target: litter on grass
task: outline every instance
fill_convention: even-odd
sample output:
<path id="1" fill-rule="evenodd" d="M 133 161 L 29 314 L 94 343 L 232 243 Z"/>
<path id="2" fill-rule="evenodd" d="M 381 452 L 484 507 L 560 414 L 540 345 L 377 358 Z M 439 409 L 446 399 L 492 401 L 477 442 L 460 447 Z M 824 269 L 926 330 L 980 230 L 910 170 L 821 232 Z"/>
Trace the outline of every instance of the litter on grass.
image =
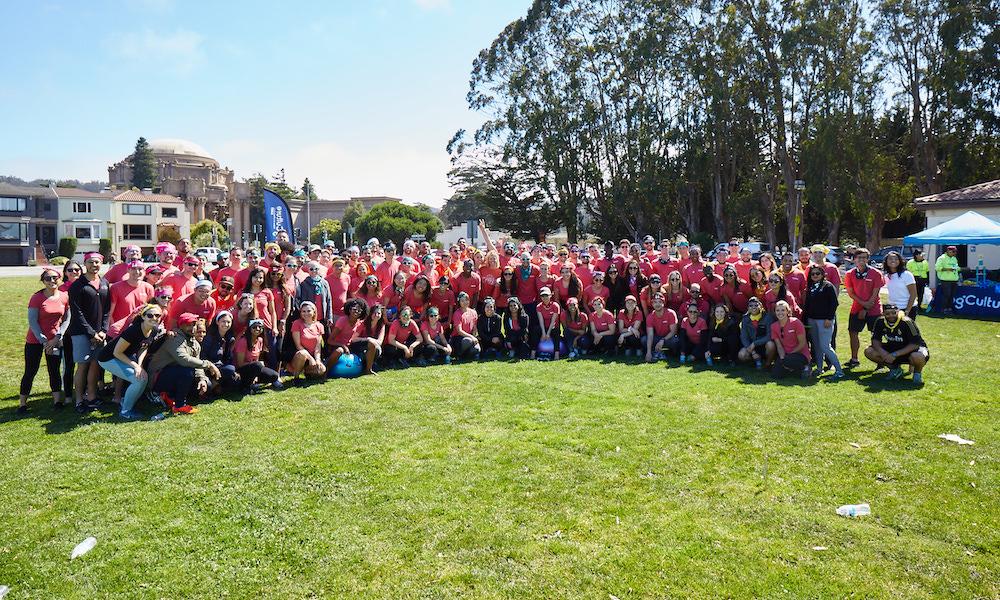
<path id="1" fill-rule="evenodd" d="M 74 548 L 71 554 L 71 560 L 72 560 L 84 555 L 93 549 L 97 543 L 97 539 L 92 536 L 85 539 Z"/>
<path id="2" fill-rule="evenodd" d="M 4 585 L 0 585 L 0 600 L 1 600 L 9 593 L 10 589 L 8 586 Z"/>
<path id="3" fill-rule="evenodd" d="M 855 442 L 851 442 L 848 444 L 854 448 L 860 449 L 861 447 L 861 445 Z"/>
<path id="4" fill-rule="evenodd" d="M 870 505 L 866 503 L 854 505 L 841 505 L 836 511 L 838 515 L 846 517 L 855 517 L 869 515 L 871 514 Z"/>
<path id="5" fill-rule="evenodd" d="M 972 445 L 976 442 L 969 440 L 967 440 L 961 437 L 956 434 L 952 434 L 940 434 L 936 437 L 957 443 L 960 445 Z"/>
<path id="6" fill-rule="evenodd" d="M 824 551 L 828 549 L 827 547 L 823 546 L 814 546 L 813 545 L 812 550 L 817 551 Z"/>

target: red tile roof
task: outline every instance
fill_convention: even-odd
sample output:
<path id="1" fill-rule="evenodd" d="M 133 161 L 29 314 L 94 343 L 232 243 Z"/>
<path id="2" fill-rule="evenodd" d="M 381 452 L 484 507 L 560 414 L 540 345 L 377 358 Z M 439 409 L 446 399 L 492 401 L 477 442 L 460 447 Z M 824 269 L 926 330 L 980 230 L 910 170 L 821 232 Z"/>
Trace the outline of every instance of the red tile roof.
<path id="1" fill-rule="evenodd" d="M 917 209 L 924 210 L 939 208 L 969 208 L 1000 203 L 1000 180 L 993 180 L 958 189 L 917 198 L 914 201 L 914 205 Z"/>

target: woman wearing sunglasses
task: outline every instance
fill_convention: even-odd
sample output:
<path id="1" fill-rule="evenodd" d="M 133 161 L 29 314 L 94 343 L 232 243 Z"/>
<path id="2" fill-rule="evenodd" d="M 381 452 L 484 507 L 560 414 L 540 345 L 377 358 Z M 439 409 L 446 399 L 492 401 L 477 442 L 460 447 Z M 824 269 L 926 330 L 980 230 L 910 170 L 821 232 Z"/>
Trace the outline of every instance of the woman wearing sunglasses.
<path id="1" fill-rule="evenodd" d="M 148 384 L 148 375 L 142 366 L 148 348 L 160 331 L 160 324 L 164 314 L 160 306 L 148 303 L 139 313 L 135 320 L 116 338 L 112 340 L 101 349 L 98 356 L 100 366 L 118 378 L 129 383 L 121 400 L 119 416 L 126 420 L 136 420 L 143 417 L 134 411 L 135 404 Z"/>
<path id="2" fill-rule="evenodd" d="M 803 317 L 806 321 L 812 340 L 812 351 L 815 357 L 817 377 L 822 373 L 824 358 L 835 368 L 834 379 L 842 379 L 844 375 L 840 362 L 831 344 L 834 336 L 834 321 L 839 303 L 839 293 L 834 284 L 827 280 L 825 268 L 815 264 L 808 267 L 809 284 L 806 290 Z"/>
<path id="3" fill-rule="evenodd" d="M 40 279 L 44 287 L 33 294 L 28 303 L 28 330 L 25 337 L 24 354 L 25 365 L 20 387 L 18 414 L 23 414 L 28 411 L 27 400 L 30 394 L 33 381 L 39 369 L 42 357 L 44 355 L 55 408 L 62 408 L 64 404 L 63 388 L 60 378 L 61 349 L 64 332 L 69 323 L 68 304 L 68 293 L 59 290 L 60 276 L 54 269 L 46 268 L 42 273 Z"/>
<path id="4" fill-rule="evenodd" d="M 261 357 L 265 350 L 266 326 L 262 319 L 256 318 L 250 321 L 243 334 L 237 341 L 234 348 L 235 364 L 244 393 L 253 394 L 258 393 L 263 385 L 270 384 L 274 390 L 282 390 L 284 387 L 279 378 L 278 372 L 266 366 Z"/>
<path id="5" fill-rule="evenodd" d="M 787 303 L 791 312 L 791 316 L 798 316 L 801 312 L 797 303 L 791 292 L 787 290 L 784 278 L 780 272 L 773 272 L 768 278 L 768 289 L 766 290 L 764 300 L 765 308 L 773 317 L 775 307 L 778 301 L 783 301 Z"/>
<path id="6" fill-rule="evenodd" d="M 775 304 L 774 311 L 775 320 L 771 325 L 771 340 L 768 344 L 767 351 L 769 358 L 773 358 L 772 374 L 776 378 L 782 378 L 789 375 L 799 374 L 804 378 L 809 376 L 810 351 L 808 346 L 805 327 L 803 323 L 792 315 L 792 308 L 790 304 L 782 299 Z"/>
<path id="7" fill-rule="evenodd" d="M 680 352 L 679 361 L 681 365 L 687 362 L 694 362 L 699 358 L 704 358 L 708 342 L 708 326 L 697 304 L 690 302 L 685 309 L 685 315 L 680 324 Z"/>
<path id="8" fill-rule="evenodd" d="M 321 357 L 325 329 L 323 325 L 317 318 L 316 305 L 308 301 L 301 304 L 299 311 L 299 316 L 291 326 L 291 336 L 296 350 L 288 364 L 288 373 L 297 379 L 300 373 L 308 378 L 319 378 L 325 375 L 326 367 Z"/>

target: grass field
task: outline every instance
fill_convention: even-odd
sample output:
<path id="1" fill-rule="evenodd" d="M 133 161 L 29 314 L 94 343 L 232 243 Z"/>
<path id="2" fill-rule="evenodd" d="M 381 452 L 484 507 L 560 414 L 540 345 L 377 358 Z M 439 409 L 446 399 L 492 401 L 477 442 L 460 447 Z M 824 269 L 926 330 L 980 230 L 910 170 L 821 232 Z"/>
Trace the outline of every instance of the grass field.
<path id="1" fill-rule="evenodd" d="M 15 416 L 27 298 L 38 282 L 0 279 L 0 448 L 0 585 L 11 586 L 9 599 L 127 597 L 159 598 L 442 597 L 517 598 L 778 597 L 950 598 L 999 597 L 1000 589 L 999 323 L 921 318 L 932 356 L 923 389 L 873 376 L 868 362 L 843 382 L 773 383 L 755 372 L 593 361 L 466 365 L 400 371 L 204 406 L 199 414 L 156 422 L 122 423 L 105 413 L 81 421 L 72 411 L 55 414 L 40 374 L 28 417 Z M 837 505 L 869 501 L 873 515 L 853 520 L 836 516 Z M 70 549 L 90 534 L 100 540 L 94 551 L 70 563 Z M 935 437 L 954 432 L 977 443 L 962 447 Z"/>

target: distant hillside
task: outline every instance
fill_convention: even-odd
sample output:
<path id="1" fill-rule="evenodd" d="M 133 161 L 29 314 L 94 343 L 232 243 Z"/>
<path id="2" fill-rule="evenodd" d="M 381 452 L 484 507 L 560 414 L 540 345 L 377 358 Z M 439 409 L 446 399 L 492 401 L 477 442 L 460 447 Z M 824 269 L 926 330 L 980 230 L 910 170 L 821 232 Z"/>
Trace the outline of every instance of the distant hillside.
<path id="1" fill-rule="evenodd" d="M 97 181 L 81 182 L 75 179 L 69 180 L 36 179 L 31 181 L 27 181 L 15 176 L 0 175 L 0 182 L 16 185 L 33 187 L 37 186 L 42 187 L 47 187 L 50 181 L 54 182 L 57 187 L 63 187 L 76 188 L 94 192 L 99 192 L 107 186 L 107 182 Z"/>

